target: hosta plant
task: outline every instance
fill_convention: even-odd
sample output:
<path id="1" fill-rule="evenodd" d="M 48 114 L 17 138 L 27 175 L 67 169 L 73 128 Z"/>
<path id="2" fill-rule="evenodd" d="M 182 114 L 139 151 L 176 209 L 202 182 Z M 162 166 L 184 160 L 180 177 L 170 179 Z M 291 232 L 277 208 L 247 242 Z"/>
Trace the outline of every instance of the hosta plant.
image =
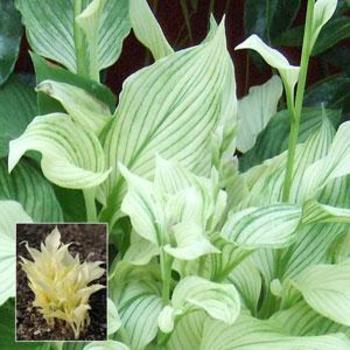
<path id="1" fill-rule="evenodd" d="M 4 207 L 17 205 L 19 218 L 25 210 L 34 221 L 82 220 L 108 222 L 112 261 L 109 272 L 108 342 L 80 345 L 87 350 L 107 349 L 234 350 L 350 350 L 350 186 L 350 122 L 340 123 L 340 112 L 320 104 L 304 109 L 308 66 L 319 35 L 336 10 L 337 0 L 308 0 L 300 65 L 291 64 L 285 56 L 254 34 L 237 46 L 236 50 L 253 49 L 273 69 L 274 75 L 262 85 L 252 87 L 242 99 L 237 100 L 235 70 L 228 48 L 234 46 L 226 38 L 225 18 L 218 22 L 212 17 L 208 34 L 198 45 L 177 51 L 169 43 L 146 0 L 113 1 L 101 0 L 68 1 L 16 0 L 32 51 L 31 55 L 36 73 L 37 106 L 32 107 L 36 116 L 21 123 L 21 129 L 8 138 L 3 152 L 7 162 L 0 163 L 0 171 L 4 179 L 4 197 L 22 203 L 0 202 Z M 117 105 L 112 93 L 102 83 L 102 71 L 118 59 L 122 42 L 131 28 L 138 39 L 153 55 L 154 63 L 136 72 L 125 80 Z M 0 263 L 1 270 L 7 268 L 13 259 L 12 240 L 6 238 Z M 3 237 L 11 237 L 16 216 L 8 218 L 10 211 L 1 220 L 11 222 L 1 228 Z M 14 295 L 0 290 L 2 302 Z M 35 94 L 21 86 L 23 96 Z M 26 195 L 19 191 L 20 185 L 26 189 Z"/>
<path id="2" fill-rule="evenodd" d="M 89 262 L 85 261 L 81 263 L 78 254 L 74 258 L 69 251 L 69 244 L 63 244 L 61 241 L 61 235 L 57 226 L 46 238 L 41 244 L 40 250 L 30 247 L 27 243 L 26 247 L 32 259 L 31 261 L 21 256 L 21 266 L 28 278 L 28 285 L 34 294 L 34 298 L 33 306 L 37 308 L 49 325 L 53 326 L 55 319 L 60 319 L 66 321 L 73 330 L 75 338 L 79 338 L 79 334 L 90 323 L 89 312 L 90 308 L 89 299 L 92 294 L 105 287 L 100 284 L 91 284 L 91 282 L 99 278 L 105 273 L 105 269 L 100 267 L 101 262 Z"/>

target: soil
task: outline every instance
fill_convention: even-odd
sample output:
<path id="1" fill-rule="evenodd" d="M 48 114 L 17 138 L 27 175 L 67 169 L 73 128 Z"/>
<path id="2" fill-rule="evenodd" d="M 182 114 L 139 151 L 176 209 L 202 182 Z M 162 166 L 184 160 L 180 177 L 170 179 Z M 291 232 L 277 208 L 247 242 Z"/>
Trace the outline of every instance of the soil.
<path id="1" fill-rule="evenodd" d="M 54 327 L 50 327 L 35 307 L 33 307 L 34 295 L 28 285 L 28 281 L 25 273 L 21 268 L 19 256 L 31 259 L 27 251 L 23 242 L 27 241 L 30 247 L 40 249 L 40 244 L 53 229 L 57 225 L 51 224 L 18 224 L 17 229 L 17 274 L 16 297 L 16 319 L 17 341 L 40 340 L 75 340 L 73 332 L 69 326 L 62 320 L 55 320 Z M 69 248 L 70 253 L 74 256 L 79 253 L 80 261 L 103 261 L 106 263 L 100 266 L 106 268 L 107 264 L 106 233 L 106 226 L 102 224 L 57 224 L 61 234 L 62 243 L 72 243 Z M 103 289 L 91 295 L 90 300 L 90 324 L 85 330 L 81 331 L 79 339 L 89 341 L 107 339 L 107 290 Z M 106 274 L 99 279 L 91 282 L 91 284 L 99 283 L 106 286 Z"/>

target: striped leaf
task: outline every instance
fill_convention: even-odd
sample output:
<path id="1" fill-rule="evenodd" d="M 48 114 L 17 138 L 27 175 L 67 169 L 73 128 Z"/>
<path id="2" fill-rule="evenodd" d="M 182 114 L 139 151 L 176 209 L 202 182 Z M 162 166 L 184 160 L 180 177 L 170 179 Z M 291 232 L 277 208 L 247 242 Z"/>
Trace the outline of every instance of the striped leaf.
<path id="1" fill-rule="evenodd" d="M 316 335 L 339 333 L 343 333 L 350 337 L 350 328 L 339 324 L 332 321 L 315 312 L 308 304 L 303 301 L 302 300 L 288 309 L 276 313 L 271 317 L 271 321 L 277 323 L 291 335 L 297 336 Z"/>
<path id="2" fill-rule="evenodd" d="M 107 300 L 108 320 L 108 335 L 115 333 L 120 327 L 121 325 L 122 324 L 119 316 L 118 311 L 113 301 L 109 298 Z"/>
<path id="3" fill-rule="evenodd" d="M 238 106 L 238 120 L 237 143 L 237 147 L 241 152 L 245 153 L 254 146 L 257 137 L 260 132 L 265 129 L 270 119 L 277 111 L 278 102 L 282 95 L 283 87 L 280 78 L 277 76 L 273 76 L 272 78 L 262 85 L 253 87 L 249 89 L 249 94 L 239 101 Z"/>
<path id="4" fill-rule="evenodd" d="M 190 49 L 180 51 L 161 60 L 129 77 L 125 83 L 116 113 L 116 117 L 106 138 L 105 147 L 109 163 L 115 170 L 103 189 L 106 197 L 108 196 L 108 207 L 100 218 L 114 223 L 118 209 L 125 186 L 116 166 L 118 160 L 136 174 L 149 178 L 153 176 L 155 163 L 154 159 L 156 152 L 164 158 L 179 161 L 181 165 L 199 175 L 208 175 L 210 171 L 210 136 L 225 110 L 227 106 L 223 106 L 222 100 L 224 91 L 227 87 L 227 76 L 232 76 L 232 64 L 226 48 L 224 27 L 222 23 L 213 39 L 209 42 Z"/>
<path id="5" fill-rule="evenodd" d="M 130 348 L 126 345 L 120 342 L 115 341 L 111 340 L 109 340 L 105 342 L 97 341 L 99 342 L 92 342 L 85 346 L 84 349 L 85 350 L 130 350 Z"/>
<path id="6" fill-rule="evenodd" d="M 282 204 L 277 204 L 266 207 L 258 208 L 253 207 L 232 213 L 229 217 L 222 230 L 222 237 L 231 242 L 234 242 L 241 247 L 250 249 L 272 247 L 278 248 L 287 246 L 292 243 L 295 238 L 295 232 L 299 224 L 301 217 L 301 209 L 294 205 Z"/>
<path id="7" fill-rule="evenodd" d="M 303 216 L 302 221 L 304 224 L 321 223 L 330 223 L 334 222 L 345 223 L 350 223 L 350 209 L 340 208 L 322 204 L 314 200 L 310 200 L 304 205 L 303 210 Z"/>
<path id="8" fill-rule="evenodd" d="M 323 188 L 333 180 L 346 175 L 350 173 L 350 122 L 346 122 L 341 125 L 337 131 L 329 151 L 328 154 L 318 161 L 310 166 L 305 173 L 305 177 L 303 182 L 304 190 L 310 198 L 318 191 Z M 319 176 L 314 176 L 314 174 L 319 174 Z"/>
<path id="9" fill-rule="evenodd" d="M 0 91 L 0 121 L 2 130 L 0 134 L 0 157 L 5 157 L 8 153 L 8 145 L 11 140 L 19 136 L 25 129 L 37 113 L 36 102 L 36 97 L 34 91 L 30 87 L 26 86 L 15 76 L 10 78 Z"/>
<path id="10" fill-rule="evenodd" d="M 71 0 L 44 1 L 38 0 L 16 0 L 16 5 L 22 15 L 28 38 L 32 49 L 39 54 L 45 57 L 60 63 L 73 72 L 77 72 L 77 51 L 78 51 L 75 34 L 77 30 L 74 15 L 74 5 L 78 4 Z M 79 22 L 81 26 L 85 27 L 87 22 L 91 19 L 91 12 L 98 17 L 91 21 L 90 33 L 96 36 L 96 40 L 92 42 L 90 37 L 84 37 L 79 50 L 86 48 L 87 62 L 90 66 L 92 54 L 96 54 L 96 60 L 97 72 L 112 65 L 118 58 L 120 54 L 122 46 L 122 42 L 129 32 L 130 26 L 128 15 L 128 0 L 122 0 L 118 1 L 82 0 L 82 10 L 86 10 Z M 96 15 L 93 11 L 96 3 L 101 6 L 100 12 Z M 90 4 L 90 10 L 86 9 Z"/>
<path id="11" fill-rule="evenodd" d="M 63 217 L 61 208 L 51 184 L 43 177 L 38 169 L 29 160 L 22 160 L 9 176 L 6 162 L 4 158 L 3 160 L 0 160 L 0 199 L 5 200 L 14 200 L 19 202 L 27 213 L 37 222 L 43 222 L 62 221 Z"/>
<path id="12" fill-rule="evenodd" d="M 311 266 L 303 271 L 298 275 L 293 278 L 293 283 L 303 296 L 305 301 L 316 311 L 322 315 L 338 323 L 348 326 L 350 326 L 350 264 L 344 262 L 343 264 L 335 265 L 329 265 L 323 264 Z"/>
<path id="13" fill-rule="evenodd" d="M 21 205 L 17 202 L 0 200 L 0 210 L 1 214 L 0 221 L 0 270 L 2 278 L 2 282 L 0 286 L 0 305 L 4 304 L 8 298 L 15 296 L 16 264 L 16 240 L 15 236 L 16 230 L 16 223 L 20 222 L 27 223 L 32 221 Z"/>
<path id="14" fill-rule="evenodd" d="M 245 49 L 250 49 L 254 50 L 259 53 L 262 57 L 271 67 L 276 68 L 279 72 L 282 78 L 284 84 L 287 85 L 291 92 L 294 91 L 294 88 L 299 78 L 300 67 L 296 66 L 290 65 L 287 59 L 278 51 L 270 47 L 266 44 L 255 34 L 253 34 L 247 39 L 242 43 L 235 48 L 236 50 Z"/>
<path id="15" fill-rule="evenodd" d="M 44 93 L 60 102 L 67 112 L 76 123 L 80 124 L 83 128 L 87 128 L 99 135 L 109 121 L 111 121 L 112 117 L 108 106 L 80 88 L 62 82 L 58 82 L 51 80 L 45 80 L 37 86 L 36 91 Z"/>
<path id="16" fill-rule="evenodd" d="M 76 124 L 72 120 L 68 115 L 58 113 L 36 117 L 21 136 L 10 143 L 9 162 L 9 169 L 11 172 L 22 156 L 29 150 L 35 150 L 42 154 L 41 166 L 44 174 L 50 181 L 62 187 L 76 189 L 83 189 L 95 187 L 106 179 L 109 173 L 106 168 L 103 150 L 96 135 L 88 130 L 83 130 Z"/>
<path id="17" fill-rule="evenodd" d="M 262 321 L 249 316 L 242 315 L 233 326 L 227 326 L 216 321 L 206 322 L 203 328 L 203 338 L 199 350 L 217 350 L 221 349 L 248 350 L 294 350 L 298 349 L 309 350 L 344 350 L 349 348 L 350 344 L 349 340 L 343 334 L 336 334 L 320 336 L 294 337 L 286 334 L 279 324 L 272 324 L 268 321 Z"/>
<path id="18" fill-rule="evenodd" d="M 162 307 L 162 301 L 155 291 L 153 286 L 137 281 L 128 285 L 117 300 L 112 300 L 116 303 L 118 310 L 125 332 L 123 336 L 133 350 L 142 350 L 154 339 L 157 333 L 158 329 L 157 319 Z"/>
<path id="19" fill-rule="evenodd" d="M 199 277 L 193 276 L 185 278 L 178 283 L 174 290 L 171 301 L 171 306 L 173 310 L 172 315 L 174 317 L 199 308 L 203 310 L 213 318 L 228 324 L 233 324 L 240 312 L 240 302 L 239 295 L 236 289 L 233 285 L 215 283 Z M 170 322 L 165 322 L 169 317 L 169 308 L 164 308 L 159 317 L 159 322 L 160 328 L 164 331 L 170 332 L 172 329 L 168 326 Z"/>
<path id="20" fill-rule="evenodd" d="M 169 55 L 174 52 L 163 33 L 161 28 L 151 10 L 146 0 L 130 0 L 129 8 L 129 12 L 131 24 L 136 37 L 142 43 L 151 51 L 154 58 L 156 60 Z"/>

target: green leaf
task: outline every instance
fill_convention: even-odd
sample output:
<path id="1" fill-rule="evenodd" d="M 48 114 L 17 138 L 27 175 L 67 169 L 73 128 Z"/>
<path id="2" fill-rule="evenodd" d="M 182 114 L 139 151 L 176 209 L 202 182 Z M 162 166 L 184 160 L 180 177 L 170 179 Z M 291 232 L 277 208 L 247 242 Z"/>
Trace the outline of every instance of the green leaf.
<path id="1" fill-rule="evenodd" d="M 0 200 L 0 210 L 1 214 L 0 223 L 0 270 L 2 278 L 2 282 L 0 288 L 0 305 L 4 304 L 8 298 L 15 296 L 16 266 L 16 223 L 19 222 L 28 223 L 32 221 L 21 205 L 17 202 Z"/>
<path id="2" fill-rule="evenodd" d="M 44 175 L 52 182 L 62 187 L 76 189 L 82 189 L 94 187 L 104 181 L 108 176 L 109 172 L 105 166 L 104 155 L 103 150 L 96 135 L 87 130 L 83 130 L 77 125 L 72 120 L 68 115 L 57 113 L 36 117 L 21 136 L 10 143 L 9 162 L 9 170 L 12 170 L 27 150 L 34 150 L 40 152 L 42 155 L 41 165 Z"/>
<path id="3" fill-rule="evenodd" d="M 42 350 L 42 343 L 30 341 L 31 342 L 15 342 L 15 321 L 16 323 L 15 316 L 15 310 L 14 303 L 12 300 L 1 306 L 0 311 L 2 316 L 0 319 L 0 348 L 8 350 Z M 15 263 L 15 257 L 14 259 L 14 265 Z"/>
<path id="4" fill-rule="evenodd" d="M 348 326 L 350 326 L 350 263 L 344 263 L 337 265 L 324 265 L 326 264 L 312 266 L 306 269 L 298 275 L 293 278 L 293 284 L 301 293 L 308 304 L 316 311 L 326 317 L 338 323 Z"/>
<path id="5" fill-rule="evenodd" d="M 191 277 L 186 277 L 178 283 L 174 290 L 171 301 L 171 306 L 174 310 L 173 315 L 175 317 L 195 309 L 202 309 L 213 318 L 228 324 L 233 324 L 240 312 L 240 304 L 239 295 L 236 289 L 233 285 L 215 283 L 199 277 L 193 276 Z M 159 316 L 159 322 L 160 328 L 164 331 L 170 332 L 172 330 L 168 326 L 167 322 L 163 322 L 168 318 L 169 309 L 165 308 Z"/>
<path id="6" fill-rule="evenodd" d="M 152 52 L 153 57 L 157 60 L 161 58 L 169 55 L 174 52 L 163 33 L 161 28 L 151 10 L 146 0 L 131 0 L 129 6 L 129 12 L 131 24 L 136 37 L 142 43 Z"/>
<path id="7" fill-rule="evenodd" d="M 42 81 L 37 87 L 35 91 L 44 93 L 60 102 L 68 113 L 76 123 L 80 124 L 83 128 L 87 128 L 93 131 L 98 136 L 108 123 L 112 120 L 112 116 L 110 112 L 109 107 L 86 92 L 82 89 L 68 84 L 51 80 Z"/>
<path id="8" fill-rule="evenodd" d="M 227 106 L 223 104 L 223 93 L 230 94 L 231 90 L 227 91 L 227 77 L 233 74 L 231 61 L 226 48 L 223 23 L 220 25 L 214 38 L 209 42 L 187 50 L 180 51 L 161 60 L 129 77 L 124 85 L 115 119 L 106 138 L 105 148 L 110 166 L 114 167 L 114 172 L 102 189 L 108 198 L 108 207 L 101 217 L 101 219 L 113 222 L 112 216 L 116 214 L 125 186 L 116 168 L 117 159 L 135 173 L 149 179 L 154 173 L 154 157 L 157 152 L 164 158 L 179 161 L 181 165 L 198 175 L 208 175 L 210 171 L 210 136 L 213 130 L 226 110 Z"/>
<path id="9" fill-rule="evenodd" d="M 263 132 L 259 134 L 255 146 L 240 158 L 239 163 L 240 169 L 244 171 L 248 170 L 251 166 L 257 165 L 268 159 L 278 155 L 288 149 L 289 129 L 289 115 L 287 110 L 282 110 L 274 115 Z M 311 135 L 318 131 L 322 123 L 322 120 L 321 116 L 322 112 L 320 108 L 304 108 L 302 112 L 300 131 L 298 137 L 298 143 L 303 143 Z M 324 112 L 335 127 L 339 124 L 341 117 L 341 111 L 327 110 Z"/>
<path id="10" fill-rule="evenodd" d="M 36 53 L 50 59 L 62 64 L 72 72 L 77 72 L 77 51 L 79 50 L 76 46 L 75 38 L 73 2 L 70 0 L 59 0 L 52 2 L 43 2 L 40 0 L 16 0 L 16 5 L 23 17 L 23 22 L 27 31 L 27 36 L 31 46 Z M 103 7 L 99 16 L 91 30 L 96 37 L 96 43 L 91 43 L 91 38 L 84 37 L 85 51 L 90 66 L 90 58 L 92 54 L 97 53 L 97 70 L 99 71 L 112 65 L 119 57 L 123 40 L 128 35 L 130 28 L 129 20 L 127 15 L 128 9 L 128 2 L 125 0 L 119 1 L 103 1 Z M 90 12 L 85 8 L 92 2 L 89 0 L 83 2 L 85 13 L 83 19 Z"/>
<path id="11" fill-rule="evenodd" d="M 47 61 L 38 55 L 32 52 L 31 55 L 36 75 L 37 83 L 38 84 L 45 80 L 53 80 L 57 82 L 66 83 L 85 90 L 86 92 L 93 96 L 98 100 L 109 106 L 111 112 L 114 110 L 116 105 L 116 99 L 112 92 L 105 86 L 87 78 L 81 77 Z M 60 103 L 43 93 L 38 92 L 38 101 L 40 114 L 45 114 L 59 111 L 63 111 Z"/>
<path id="12" fill-rule="evenodd" d="M 4 84 L 12 72 L 19 53 L 21 40 L 23 32 L 21 22 L 21 18 L 19 12 L 15 9 L 14 4 L 12 0 L 0 0 L 0 40 L 1 44 L 0 53 L 0 85 Z"/>
<path id="13" fill-rule="evenodd" d="M 278 76 L 274 76 L 264 84 L 259 86 L 255 86 L 249 89 L 249 94 L 238 102 L 238 120 L 237 143 L 237 147 L 241 152 L 245 153 L 254 146 L 257 137 L 260 132 L 264 130 L 270 119 L 277 111 L 278 102 L 282 95 L 283 91 L 283 87 L 280 79 Z"/>
<path id="14" fill-rule="evenodd" d="M 131 264 L 136 265 L 145 265 L 149 263 L 154 256 L 158 256 L 160 253 L 160 249 L 157 245 L 153 243 L 148 240 L 144 239 L 138 235 L 132 230 L 131 237 L 131 243 L 124 256 L 123 255 L 123 260 Z"/>
<path id="15" fill-rule="evenodd" d="M 246 34 L 256 34 L 265 39 L 269 39 L 273 40 L 277 35 L 286 30 L 291 26 L 299 10 L 301 2 L 300 0 L 267 0 L 263 1 L 259 0 L 249 0 L 244 3 L 245 6 L 244 11 L 244 25 Z"/>
<path id="16" fill-rule="evenodd" d="M 350 38 L 350 18 L 346 16 L 341 17 L 335 18 L 327 23 L 324 27 L 317 41 L 314 49 L 312 55 L 318 55 L 327 50 L 341 41 Z"/>
<path id="17" fill-rule="evenodd" d="M 36 102 L 36 98 L 34 90 L 24 84 L 15 76 L 10 79 L 7 82 L 0 90 L 0 121 L 2 129 L 0 136 L 0 157 L 5 157 L 8 153 L 8 145 L 11 140 L 19 136 L 25 129 L 37 113 Z"/>
<path id="18" fill-rule="evenodd" d="M 62 221 L 62 210 L 51 185 L 41 174 L 39 170 L 35 167 L 31 161 L 27 160 L 22 160 L 14 170 L 11 175 L 8 174 L 7 165 L 5 159 L 0 160 L 0 199 L 13 200 L 17 201 L 21 203 L 26 212 L 37 222 L 41 222 Z"/>
<path id="19" fill-rule="evenodd" d="M 236 47 L 235 50 L 246 49 L 251 49 L 259 53 L 266 62 L 268 64 L 273 68 L 278 70 L 282 78 L 284 84 L 287 85 L 291 92 L 293 92 L 295 86 L 298 81 L 299 77 L 300 67 L 291 65 L 289 63 L 285 56 L 275 49 L 272 48 L 265 44 L 257 35 L 253 34 L 247 39 Z"/>
<path id="20" fill-rule="evenodd" d="M 222 237 L 229 241 L 234 242 L 241 247 L 249 249 L 268 247 L 273 247 L 280 248 L 289 245 L 295 238 L 295 231 L 301 219 L 301 209 L 294 205 L 284 204 L 277 204 L 255 209 L 254 207 L 231 213 L 222 230 Z"/>
<path id="21" fill-rule="evenodd" d="M 305 98 L 305 106 L 312 106 L 319 105 L 323 103 L 325 107 L 329 108 L 338 109 L 342 109 L 343 113 L 347 116 L 350 112 L 350 78 L 341 76 L 332 76 L 312 86 L 307 92 Z"/>

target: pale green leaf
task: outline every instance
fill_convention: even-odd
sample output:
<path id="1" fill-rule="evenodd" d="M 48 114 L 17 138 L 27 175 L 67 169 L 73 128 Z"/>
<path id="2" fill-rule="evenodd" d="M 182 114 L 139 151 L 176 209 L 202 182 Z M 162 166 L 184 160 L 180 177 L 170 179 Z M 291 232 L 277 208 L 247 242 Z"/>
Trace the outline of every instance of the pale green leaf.
<path id="1" fill-rule="evenodd" d="M 216 321 L 207 321 L 203 328 L 203 337 L 199 350 L 293 350 L 345 350 L 349 348 L 350 344 L 349 340 L 343 334 L 336 334 L 320 336 L 297 337 L 288 335 L 279 325 L 266 321 L 259 320 L 249 316 L 242 315 L 232 326 L 228 326 Z"/>
<path id="2" fill-rule="evenodd" d="M 294 205 L 284 204 L 276 204 L 260 208 L 254 208 L 254 207 L 231 213 L 222 230 L 222 237 L 229 241 L 234 242 L 241 247 L 250 249 L 268 247 L 284 247 L 290 244 L 295 238 L 295 232 L 301 218 L 301 209 Z"/>
<path id="3" fill-rule="evenodd" d="M 73 7 L 75 3 L 71 0 L 41 1 L 42 0 L 16 0 L 16 5 L 22 15 L 24 23 L 26 27 L 28 39 L 33 50 L 39 54 L 60 63 L 73 72 L 77 72 L 76 45 L 74 35 L 74 23 L 75 21 Z M 101 1 L 105 4 L 101 10 L 99 18 L 92 23 L 96 26 L 91 28 L 91 35 L 96 35 L 96 42 L 93 47 L 89 47 L 89 38 L 84 38 L 85 47 L 88 57 L 94 53 L 97 63 L 98 71 L 112 65 L 118 58 L 120 54 L 123 40 L 129 34 L 130 26 L 128 15 L 128 0 L 119 0 L 117 1 Z M 91 2 L 91 0 L 83 0 L 83 11 Z M 88 9 L 84 16 L 90 15 Z M 91 4 L 90 9 L 95 6 Z"/>
<path id="4" fill-rule="evenodd" d="M 173 308 L 184 313 L 190 310 L 201 308 L 209 314 L 213 318 L 228 324 L 233 324 L 240 312 L 240 302 L 239 295 L 236 289 L 233 285 L 215 283 L 199 277 L 193 276 L 185 278 L 179 282 L 175 288 L 172 296 L 171 303 Z"/>
<path id="5" fill-rule="evenodd" d="M 299 78 L 300 67 L 291 65 L 289 63 L 285 56 L 284 56 L 277 50 L 270 47 L 261 40 L 257 35 L 253 34 L 247 39 L 242 43 L 236 47 L 236 50 L 243 49 L 251 49 L 257 51 L 268 64 L 272 67 L 278 70 L 281 75 L 283 81 L 289 88 L 292 92 Z"/>
<path id="6" fill-rule="evenodd" d="M 153 185 L 151 182 L 131 173 L 127 168 L 120 164 L 119 168 L 127 182 L 128 186 L 128 191 L 122 203 L 121 211 L 129 216 L 133 227 L 138 234 L 145 239 L 146 239 L 158 246 L 160 246 L 163 240 L 162 234 L 163 234 L 165 226 L 165 218 L 163 209 L 161 205 L 162 201 L 159 193 L 155 190 Z"/>
<path id="7" fill-rule="evenodd" d="M 350 209 L 333 207 L 334 206 L 326 205 L 322 204 L 314 200 L 311 200 L 306 202 L 303 208 L 303 216 L 302 221 L 304 224 L 321 223 L 328 223 L 337 222 L 346 223 L 350 223 Z"/>
<path id="8" fill-rule="evenodd" d="M 305 193 L 310 197 L 329 183 L 336 178 L 341 177 L 350 173 L 350 122 L 346 122 L 340 125 L 337 131 L 330 149 L 327 155 L 313 164 L 306 170 L 303 184 Z M 318 176 L 314 176 L 314 174 L 318 174 Z"/>
<path id="9" fill-rule="evenodd" d="M 280 79 L 278 76 L 274 76 L 263 85 L 251 87 L 249 90 L 249 94 L 238 102 L 238 120 L 237 143 L 237 147 L 241 152 L 245 153 L 254 146 L 258 135 L 266 126 L 271 118 L 277 111 L 278 102 L 282 95 L 283 91 L 283 87 Z"/>
<path id="10" fill-rule="evenodd" d="M 173 226 L 172 230 L 176 241 L 176 247 L 169 245 L 165 245 L 164 248 L 165 252 L 174 257 L 181 260 L 193 260 L 207 254 L 220 253 L 220 250 L 218 249 L 210 243 L 209 239 L 205 237 L 205 233 L 199 225 L 191 222 L 184 222 Z"/>
<path id="11" fill-rule="evenodd" d="M 45 80 L 37 86 L 36 91 L 44 93 L 60 102 L 73 120 L 85 128 L 89 128 L 98 135 L 99 135 L 108 122 L 113 119 L 108 106 L 81 88 L 68 84 L 51 80 Z"/>
<path id="12" fill-rule="evenodd" d="M 326 317 L 334 321 L 347 326 L 350 326 L 350 263 L 344 263 L 337 265 L 329 265 L 323 264 L 311 266 L 303 271 L 298 275 L 293 278 L 293 283 L 297 289 L 301 292 L 306 302 L 316 311 Z"/>
<path id="13" fill-rule="evenodd" d="M 103 219 L 114 221 L 111 217 L 119 215 L 117 211 L 125 186 L 116 166 L 118 160 L 133 172 L 149 179 L 154 175 L 155 159 L 155 154 L 159 153 L 163 158 L 179 161 L 181 165 L 198 175 L 209 175 L 211 167 L 210 140 L 210 135 L 227 107 L 223 106 L 222 99 L 223 93 L 227 86 L 227 76 L 232 70 L 232 64 L 226 48 L 223 23 L 218 29 L 213 39 L 209 42 L 187 50 L 180 51 L 154 63 L 152 66 L 144 68 L 127 79 L 120 97 L 120 102 L 116 112 L 116 117 L 106 138 L 105 145 L 109 165 L 114 167 L 115 171 L 103 187 L 103 191 L 108 198 L 106 211 L 102 215 Z"/>
<path id="14" fill-rule="evenodd" d="M 174 52 L 167 40 L 161 28 L 151 10 L 146 0 L 130 0 L 129 9 L 129 14 L 132 27 L 136 37 L 142 43 L 152 52 L 153 56 L 156 60 L 169 55 Z"/>
<path id="15" fill-rule="evenodd" d="M 15 237 L 16 229 L 16 223 L 30 223 L 32 220 L 24 210 L 22 206 L 17 202 L 0 200 L 0 210 L 1 214 L 0 221 L 0 270 L 2 278 L 2 282 L 0 286 L 0 305 L 6 302 L 7 299 L 15 296 L 16 266 L 16 241 Z"/>
<path id="16" fill-rule="evenodd" d="M 107 300 L 108 320 L 108 335 L 115 333 L 120 327 L 122 324 L 122 323 L 119 316 L 118 311 L 113 301 L 109 298 Z"/>
<path id="17" fill-rule="evenodd" d="M 84 349 L 85 350 L 130 350 L 130 348 L 126 345 L 120 342 L 115 341 L 111 340 L 107 340 L 109 341 L 101 342 L 102 341 L 96 342 L 92 342 L 85 346 Z"/>
<path id="18" fill-rule="evenodd" d="M 118 311 L 131 349 L 136 350 L 144 349 L 146 345 L 152 341 L 156 335 L 158 330 L 158 325 L 157 321 L 162 307 L 162 303 L 161 299 L 154 289 L 154 287 L 149 284 L 135 282 L 128 285 L 123 291 L 121 296 L 118 300 L 114 300 L 118 308 Z"/>
<path id="19" fill-rule="evenodd" d="M 160 254 L 160 250 L 157 244 L 155 244 L 150 241 L 143 238 L 137 234 L 132 230 L 131 237 L 131 243 L 124 256 L 123 255 L 123 260 L 130 263 L 134 265 L 145 265 L 149 263 L 154 256 L 158 256 Z"/>
<path id="20" fill-rule="evenodd" d="M 326 23 L 330 20 L 334 13 L 336 9 L 338 1 L 336 0 L 317 0 L 315 4 L 313 18 L 312 32 L 311 43 L 311 47 L 310 45 L 311 51 L 314 46 L 321 30 Z"/>
<path id="21" fill-rule="evenodd" d="M 44 174 L 50 181 L 62 187 L 79 189 L 95 187 L 106 179 L 109 173 L 105 166 L 105 162 L 103 150 L 96 135 L 88 130 L 83 130 L 76 124 L 72 120 L 68 115 L 56 113 L 44 116 L 37 117 L 30 123 L 25 132 L 21 136 L 10 143 L 9 162 L 9 171 L 13 169 L 23 155 L 29 150 L 35 150 L 42 154 L 41 166 Z"/>

